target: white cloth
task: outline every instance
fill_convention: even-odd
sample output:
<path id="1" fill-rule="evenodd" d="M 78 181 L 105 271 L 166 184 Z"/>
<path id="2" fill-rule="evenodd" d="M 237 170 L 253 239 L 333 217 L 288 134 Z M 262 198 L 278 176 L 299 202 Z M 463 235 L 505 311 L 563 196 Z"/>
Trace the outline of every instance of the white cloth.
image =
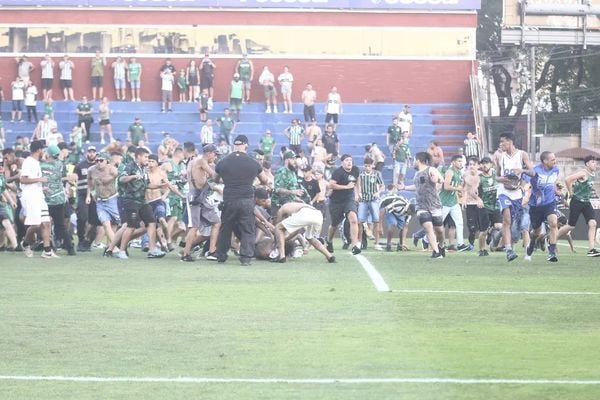
<path id="1" fill-rule="evenodd" d="M 295 232 L 305 227 L 305 238 L 309 240 L 319 235 L 320 233 L 323 221 L 323 216 L 321 212 L 310 206 L 306 206 L 286 218 L 281 222 L 285 229 L 290 233 Z"/>
<path id="2" fill-rule="evenodd" d="M 340 112 L 340 108 L 341 98 L 339 93 L 329 93 L 327 102 L 327 106 L 326 113 L 331 114 L 339 114 Z"/>

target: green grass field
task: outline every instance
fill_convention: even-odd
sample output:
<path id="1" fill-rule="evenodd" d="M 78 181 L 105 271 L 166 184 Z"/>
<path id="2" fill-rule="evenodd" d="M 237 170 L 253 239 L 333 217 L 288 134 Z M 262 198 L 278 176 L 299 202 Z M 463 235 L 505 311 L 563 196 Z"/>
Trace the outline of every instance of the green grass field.
<path id="1" fill-rule="evenodd" d="M 251 267 L 241 267 L 235 258 L 222 265 L 207 261 L 181 263 L 173 253 L 162 260 L 147 260 L 135 249 L 130 260 L 103 259 L 98 252 L 55 260 L 27 259 L 21 254 L 0 254 L 0 399 L 13 399 L 484 399 L 600 399 L 600 259 L 586 258 L 582 248 L 573 256 L 562 246 L 559 263 L 550 265 L 538 251 L 530 264 L 520 258 L 509 265 L 500 252 L 483 259 L 473 253 L 451 254 L 445 260 L 430 260 L 425 252 L 385 253 L 369 250 L 362 253 L 380 273 L 393 292 L 378 292 L 356 257 L 336 247 L 337 264 L 327 264 L 321 255 L 315 253 L 282 265 L 255 261 Z M 104 381 L 43 380 L 39 377 L 110 378 Z M 194 378 L 187 382 L 169 380 L 180 377 Z M 335 382 L 326 379 L 364 379 Z M 143 382 L 136 378 L 157 378 Z M 559 381 L 579 381 L 580 385 Z M 244 379 L 266 379 L 253 382 Z"/>

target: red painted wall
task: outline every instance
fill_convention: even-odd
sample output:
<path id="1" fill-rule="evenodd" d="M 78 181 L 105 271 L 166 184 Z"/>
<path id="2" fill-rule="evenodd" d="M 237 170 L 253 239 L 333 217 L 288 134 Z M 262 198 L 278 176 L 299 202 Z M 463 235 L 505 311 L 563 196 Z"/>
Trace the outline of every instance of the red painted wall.
<path id="1" fill-rule="evenodd" d="M 305 82 L 311 82 L 318 93 L 318 100 L 323 101 L 331 86 L 337 86 L 344 102 L 397 102 L 420 103 L 470 102 L 468 78 L 471 68 L 471 61 L 438 61 L 418 60 L 404 61 L 382 60 L 355 60 L 259 59 L 254 61 L 256 81 L 264 64 L 277 76 L 282 70 L 284 65 L 288 65 L 295 78 L 294 101 L 298 101 Z M 56 24 L 76 22 L 82 24 L 122 24 L 141 23 L 149 25 L 170 24 L 186 25 L 201 24 L 272 24 L 358 26 L 363 25 L 376 27 L 395 26 L 413 26 L 476 27 L 476 14 L 445 13 L 408 13 L 314 12 L 291 11 L 283 12 L 247 11 L 173 10 L 148 11 L 130 10 L 65 10 L 29 9 L 25 10 L 3 9 L 0 15 L 0 23 L 37 24 Z M 158 55 L 154 58 L 139 58 L 144 70 L 142 78 L 142 98 L 146 100 L 158 100 L 160 92 L 158 71 L 166 55 Z M 215 82 L 215 99 L 220 102 L 228 99 L 229 83 L 237 60 L 214 55 L 213 59 L 217 66 Z M 83 95 L 92 96 L 89 81 L 89 59 L 71 56 L 76 65 L 74 76 L 74 89 L 77 99 Z M 8 86 L 16 73 L 15 59 L 0 56 L 0 75 L 3 79 L 2 85 L 9 96 Z M 105 94 L 114 99 L 111 70 L 107 67 L 105 75 Z M 39 69 L 32 74 L 37 86 L 40 82 L 39 59 L 30 59 Z M 255 81 L 253 97 L 255 101 L 262 100 L 262 90 Z M 174 64 L 179 68 L 185 67 L 186 59 L 174 59 Z M 54 99 L 62 99 L 56 78 Z M 114 59 L 107 59 L 109 67 Z"/>
<path id="2" fill-rule="evenodd" d="M 294 101 L 300 101 L 301 92 L 306 82 L 311 82 L 318 94 L 318 100 L 323 101 L 331 86 L 337 86 L 344 102 L 391 102 L 414 103 L 439 103 L 470 102 L 470 92 L 468 78 L 471 67 L 471 61 L 397 61 L 383 60 L 373 61 L 351 60 L 301 60 L 262 59 L 254 60 L 255 78 L 252 97 L 255 102 L 263 99 L 262 92 L 257 80 L 263 65 L 267 65 L 276 76 L 281 73 L 284 65 L 288 65 L 295 79 L 293 97 Z M 143 64 L 142 87 L 142 99 L 147 100 L 159 100 L 160 92 L 159 70 L 164 61 L 163 57 L 152 59 L 137 59 Z M 237 60 L 212 57 L 217 67 L 215 74 L 215 100 L 220 101 L 228 100 L 229 86 Z M 77 99 L 84 95 L 91 96 L 89 58 L 74 58 L 75 67 L 74 76 L 74 91 Z M 10 96 L 9 85 L 16 75 L 16 64 L 14 58 L 0 58 L 1 83 L 8 100 Z M 107 62 L 108 66 L 105 70 L 105 94 L 110 98 L 114 98 L 111 64 L 114 59 L 108 58 Z M 32 74 L 33 82 L 40 88 L 40 73 L 39 63 L 42 59 L 33 57 L 29 59 L 37 68 Z M 62 99 L 58 81 L 58 68 L 56 68 L 54 99 Z M 186 66 L 186 60 L 174 59 L 174 64 L 178 69 Z"/>

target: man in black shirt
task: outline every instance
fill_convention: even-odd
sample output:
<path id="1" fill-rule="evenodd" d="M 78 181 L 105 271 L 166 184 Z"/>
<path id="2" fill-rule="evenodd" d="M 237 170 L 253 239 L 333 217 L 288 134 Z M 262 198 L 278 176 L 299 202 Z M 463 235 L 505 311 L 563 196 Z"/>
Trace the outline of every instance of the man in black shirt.
<path id="1" fill-rule="evenodd" d="M 262 184 L 267 184 L 267 178 L 260 164 L 247 154 L 248 144 L 248 138 L 244 135 L 238 135 L 234 141 L 234 151 L 220 161 L 216 166 L 215 171 L 217 175 L 216 181 L 220 180 L 224 182 L 222 219 L 217 242 L 217 261 L 222 264 L 226 261 L 231 242 L 231 236 L 235 229 L 236 235 L 240 240 L 240 261 L 243 266 L 250 265 L 250 261 L 254 254 L 255 231 L 254 208 L 255 203 L 253 182 L 257 176 Z"/>
<path id="2" fill-rule="evenodd" d="M 353 162 L 352 158 L 348 153 L 341 156 L 341 166 L 334 171 L 329 182 L 329 187 L 332 191 L 330 198 L 329 208 L 331 219 L 331 224 L 329 228 L 328 235 L 327 250 L 333 253 L 333 246 L 332 241 L 338 226 L 342 222 L 345 216 L 350 224 L 351 241 L 353 245 L 351 253 L 355 255 L 361 253 L 361 245 L 358 239 L 358 231 L 357 204 L 358 194 L 356 185 L 360 172 L 357 166 L 353 166 Z"/>
<path id="3" fill-rule="evenodd" d="M 88 170 L 95 165 L 97 152 L 95 146 L 89 146 L 85 158 L 75 166 L 74 172 L 77 176 L 78 180 L 77 185 L 77 207 L 76 211 L 77 217 L 77 233 L 78 239 L 77 251 L 82 252 L 91 251 L 91 241 L 86 238 L 88 223 L 94 228 L 101 225 L 98 218 L 96 210 L 96 202 L 92 199 L 90 203 L 86 203 L 88 180 Z M 90 232 L 92 239 L 95 235 L 95 232 Z"/>
<path id="4" fill-rule="evenodd" d="M 327 154 L 330 158 L 339 154 L 339 140 L 337 135 L 334 130 L 333 125 L 329 124 L 326 127 L 326 131 L 324 135 L 322 135 L 321 139 L 323 146 L 325 149 Z"/>

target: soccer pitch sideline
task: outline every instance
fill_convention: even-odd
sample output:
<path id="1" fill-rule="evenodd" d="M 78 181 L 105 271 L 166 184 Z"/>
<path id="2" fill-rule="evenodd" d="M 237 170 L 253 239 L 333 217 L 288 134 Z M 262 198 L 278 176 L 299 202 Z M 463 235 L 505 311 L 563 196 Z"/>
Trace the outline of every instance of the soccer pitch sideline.
<path id="1" fill-rule="evenodd" d="M 562 245 L 558 263 L 547 263 L 543 254 L 536 252 L 531 263 L 521 258 L 507 264 L 503 253 L 494 253 L 489 257 L 479 257 L 474 253 L 454 253 L 442 260 L 432 260 L 422 251 L 387 253 L 368 250 L 356 258 L 336 244 L 337 264 L 329 264 L 317 253 L 282 264 L 254 261 L 251 267 L 241 267 L 235 258 L 222 265 L 207 261 L 182 264 L 174 254 L 160 260 L 148 260 L 136 249 L 129 260 L 103 259 L 98 252 L 52 260 L 27 259 L 21 254 L 0 254 L 2 283 L 0 293 L 0 390 L 1 399 L 451 399 L 600 399 L 600 260 L 586 257 L 582 247 L 573 255 Z M 382 281 L 391 291 L 377 291 Z"/>

